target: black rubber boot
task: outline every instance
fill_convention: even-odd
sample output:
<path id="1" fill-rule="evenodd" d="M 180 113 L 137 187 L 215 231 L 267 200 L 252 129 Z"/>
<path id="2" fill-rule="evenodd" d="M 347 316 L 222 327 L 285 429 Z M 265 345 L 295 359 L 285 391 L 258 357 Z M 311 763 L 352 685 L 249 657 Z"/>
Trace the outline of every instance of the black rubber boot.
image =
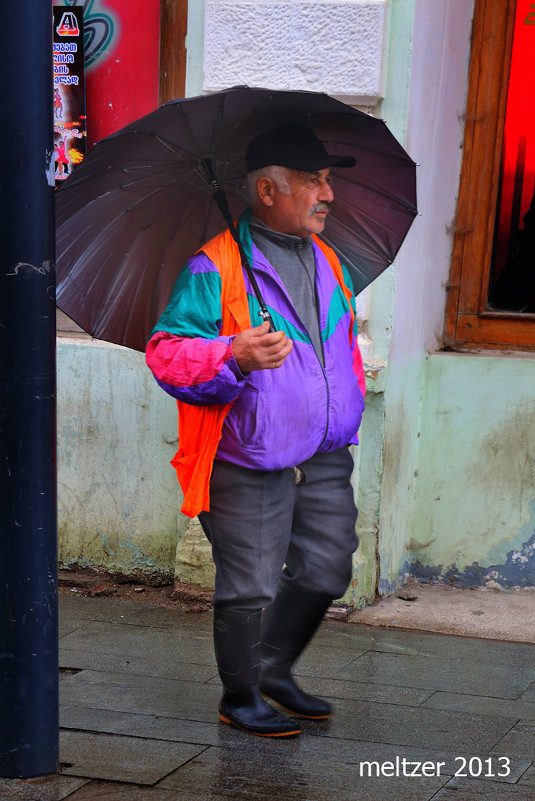
<path id="1" fill-rule="evenodd" d="M 214 643 L 216 659 L 224 691 L 219 706 L 219 717 L 222 722 L 233 725 L 251 734 L 268 737 L 280 737 L 296 735 L 301 731 L 299 725 L 270 706 L 262 697 L 259 689 L 260 669 L 260 640 L 259 636 L 261 611 L 246 613 L 227 612 L 222 610 L 214 609 Z"/>
<path id="2" fill-rule="evenodd" d="M 332 707 L 327 701 L 306 693 L 299 688 L 291 674 L 291 668 L 314 634 L 321 622 L 332 600 L 323 595 L 316 595 L 294 590 L 285 585 L 281 585 L 275 599 L 264 613 L 261 626 L 262 643 L 261 647 L 262 667 L 260 686 L 261 693 L 294 716 L 315 720 L 328 719 L 332 714 Z"/>

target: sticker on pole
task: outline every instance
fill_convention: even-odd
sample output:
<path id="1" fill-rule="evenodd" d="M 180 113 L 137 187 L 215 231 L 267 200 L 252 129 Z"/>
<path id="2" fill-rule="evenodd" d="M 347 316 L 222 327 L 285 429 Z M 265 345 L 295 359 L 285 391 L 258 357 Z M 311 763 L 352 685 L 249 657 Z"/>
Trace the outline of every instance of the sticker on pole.
<path id="1" fill-rule="evenodd" d="M 63 181 L 67 179 L 76 165 L 84 159 L 86 152 L 86 127 L 83 22 L 83 7 L 76 7 L 67 12 L 58 6 L 54 7 L 54 40 L 53 53 L 54 75 L 54 144 L 53 175 L 56 188 Z"/>
<path id="2" fill-rule="evenodd" d="M 72 12 L 64 12 L 61 18 L 60 24 L 56 27 L 56 31 L 59 36 L 66 37 L 75 37 L 80 35 L 80 31 L 75 14 Z"/>

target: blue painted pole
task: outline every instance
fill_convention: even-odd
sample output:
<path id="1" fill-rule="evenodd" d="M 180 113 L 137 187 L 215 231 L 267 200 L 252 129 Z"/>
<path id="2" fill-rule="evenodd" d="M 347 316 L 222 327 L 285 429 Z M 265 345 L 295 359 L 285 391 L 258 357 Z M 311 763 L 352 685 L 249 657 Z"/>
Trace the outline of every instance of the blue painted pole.
<path id="1" fill-rule="evenodd" d="M 0 10 L 0 287 L 0 777 L 25 778 L 57 772 L 59 766 L 58 703 L 57 546 L 56 455 L 54 218 L 53 141 L 52 3 L 48 0 L 3 0 Z"/>

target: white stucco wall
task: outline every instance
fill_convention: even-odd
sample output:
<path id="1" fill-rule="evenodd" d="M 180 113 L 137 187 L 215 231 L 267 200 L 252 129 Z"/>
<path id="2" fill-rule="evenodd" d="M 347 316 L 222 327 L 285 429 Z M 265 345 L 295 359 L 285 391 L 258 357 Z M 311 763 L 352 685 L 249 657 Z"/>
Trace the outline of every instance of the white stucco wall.
<path id="1" fill-rule="evenodd" d="M 382 95 L 383 77 L 383 50 L 386 0 L 234 0 L 207 0 L 205 18 L 204 90 L 213 91 L 237 84 L 283 89 L 321 91 L 334 95 L 351 97 L 354 103 L 371 104 Z"/>

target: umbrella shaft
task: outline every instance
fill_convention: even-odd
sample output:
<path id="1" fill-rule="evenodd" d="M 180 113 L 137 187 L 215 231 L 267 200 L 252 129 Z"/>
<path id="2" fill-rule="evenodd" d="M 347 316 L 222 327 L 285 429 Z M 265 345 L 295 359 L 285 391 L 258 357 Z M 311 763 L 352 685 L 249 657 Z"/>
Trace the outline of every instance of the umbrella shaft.
<path id="1" fill-rule="evenodd" d="M 221 212 L 238 247 L 243 267 L 247 274 L 251 283 L 254 293 L 260 306 L 260 315 L 264 322 L 269 322 L 271 333 L 275 330 L 271 316 L 268 310 L 262 295 L 251 266 L 247 258 L 230 213 L 227 200 L 226 195 L 220 188 L 211 170 L 211 165 L 206 165 L 210 175 L 213 189 L 213 197 Z"/>

